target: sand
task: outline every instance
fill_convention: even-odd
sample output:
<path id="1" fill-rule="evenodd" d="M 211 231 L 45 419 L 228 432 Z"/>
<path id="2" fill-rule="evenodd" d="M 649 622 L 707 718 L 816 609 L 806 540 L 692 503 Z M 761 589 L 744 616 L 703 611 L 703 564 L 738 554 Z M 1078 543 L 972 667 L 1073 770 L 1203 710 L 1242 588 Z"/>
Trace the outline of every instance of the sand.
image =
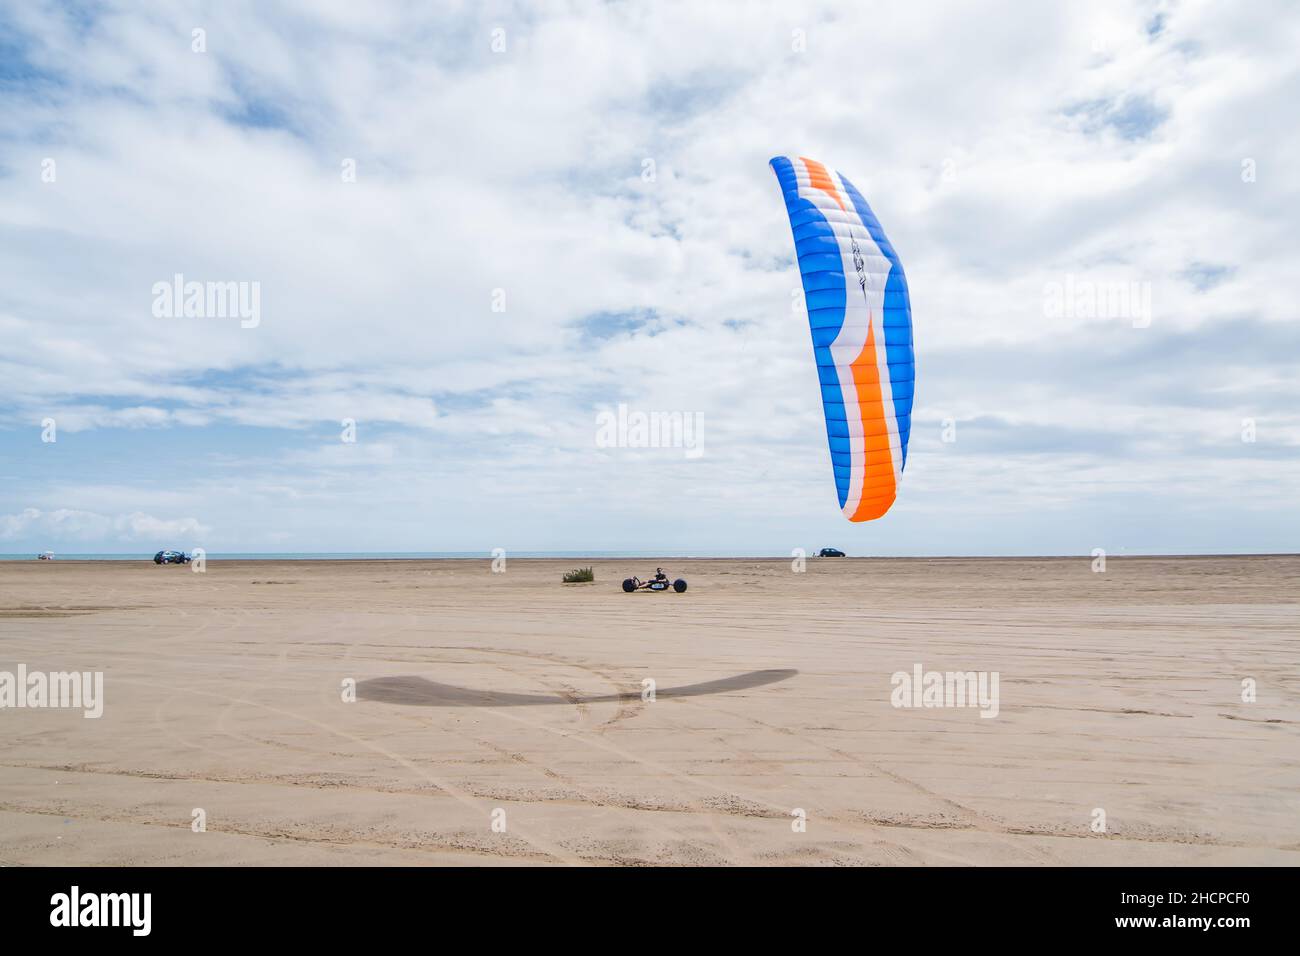
<path id="1" fill-rule="evenodd" d="M 483 561 L 210 562 L 204 574 L 145 562 L 0 562 L 0 671 L 102 671 L 105 710 L 98 720 L 71 709 L 0 709 L 0 863 L 11 865 L 321 864 L 1297 865 L 1300 861 L 1300 557 L 1113 558 L 1098 575 L 1088 559 L 809 560 L 804 574 L 783 560 L 595 560 L 596 584 L 562 586 L 560 572 L 582 562 L 512 559 L 502 574 Z M 924 670 L 998 673 L 997 717 L 971 707 L 892 707 L 891 674 Z M 661 563 L 691 583 L 687 594 L 623 594 L 618 581 Z M 1258 700 L 1242 702 L 1242 679 L 1255 680 Z M 654 680 L 655 700 L 643 700 L 644 680 Z"/>

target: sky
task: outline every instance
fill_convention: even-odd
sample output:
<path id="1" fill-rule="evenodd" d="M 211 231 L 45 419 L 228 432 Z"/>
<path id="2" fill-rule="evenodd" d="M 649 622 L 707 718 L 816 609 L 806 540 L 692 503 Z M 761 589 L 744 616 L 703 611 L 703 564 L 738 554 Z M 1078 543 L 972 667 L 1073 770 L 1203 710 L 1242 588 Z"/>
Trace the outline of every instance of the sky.
<path id="1" fill-rule="evenodd" d="M 861 555 L 1291 552 L 1300 540 L 1300 122 L 1300 16 L 1293 5 L 1178 2 L 745 4 L 701 3 L 395 4 L 305 3 L 49 4 L 1 2 L 0 20 L 0 553 L 71 552 L 570 551 L 779 554 L 830 546 Z M 769 158 L 807 155 L 848 176 L 872 205 L 908 273 L 918 384 L 907 466 L 894 508 L 881 520 L 852 525 L 839 513 L 789 222 Z M 609 423 L 654 413 L 683 426 L 655 448 Z M 220 290 L 235 295 L 195 316 L 170 294 L 177 277 Z"/>

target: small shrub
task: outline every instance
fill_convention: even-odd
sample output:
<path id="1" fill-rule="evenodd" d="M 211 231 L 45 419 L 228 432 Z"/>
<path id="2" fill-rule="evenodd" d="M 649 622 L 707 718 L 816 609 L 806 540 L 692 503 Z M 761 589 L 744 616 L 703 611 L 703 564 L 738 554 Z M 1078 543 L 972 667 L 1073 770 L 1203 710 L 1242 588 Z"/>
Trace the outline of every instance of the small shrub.
<path id="1" fill-rule="evenodd" d="M 594 582 L 594 574 L 592 566 L 573 570 L 564 574 L 563 579 L 563 583 L 571 583 Z"/>

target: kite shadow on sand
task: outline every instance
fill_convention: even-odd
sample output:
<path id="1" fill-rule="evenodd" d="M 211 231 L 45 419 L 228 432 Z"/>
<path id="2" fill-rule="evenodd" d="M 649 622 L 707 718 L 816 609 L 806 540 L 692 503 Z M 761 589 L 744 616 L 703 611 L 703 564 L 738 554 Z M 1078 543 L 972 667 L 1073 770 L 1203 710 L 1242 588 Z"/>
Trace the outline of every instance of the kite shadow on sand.
<path id="1" fill-rule="evenodd" d="M 565 696 L 478 690 L 429 680 L 418 676 L 392 676 L 360 681 L 356 687 L 358 699 L 413 706 L 480 707 L 502 707 L 544 705 L 568 705 L 641 700 L 640 690 L 600 695 L 569 694 Z M 793 669 L 769 669 L 749 672 L 722 679 L 656 690 L 656 698 L 690 697 L 710 695 L 754 688 L 787 680 L 799 672 Z"/>

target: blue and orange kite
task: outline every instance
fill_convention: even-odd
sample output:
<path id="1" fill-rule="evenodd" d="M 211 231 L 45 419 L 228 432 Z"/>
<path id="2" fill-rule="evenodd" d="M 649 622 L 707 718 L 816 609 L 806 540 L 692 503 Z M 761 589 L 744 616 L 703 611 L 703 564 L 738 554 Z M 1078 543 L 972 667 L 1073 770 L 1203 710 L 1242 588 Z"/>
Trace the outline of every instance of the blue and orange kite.
<path id="1" fill-rule="evenodd" d="M 849 521 L 860 522 L 883 517 L 895 500 L 907 456 L 915 378 L 911 314 L 906 280 L 900 261 L 865 199 L 845 177 L 810 159 L 781 157 L 770 160 L 784 194 L 804 289 L 839 505 Z"/>

